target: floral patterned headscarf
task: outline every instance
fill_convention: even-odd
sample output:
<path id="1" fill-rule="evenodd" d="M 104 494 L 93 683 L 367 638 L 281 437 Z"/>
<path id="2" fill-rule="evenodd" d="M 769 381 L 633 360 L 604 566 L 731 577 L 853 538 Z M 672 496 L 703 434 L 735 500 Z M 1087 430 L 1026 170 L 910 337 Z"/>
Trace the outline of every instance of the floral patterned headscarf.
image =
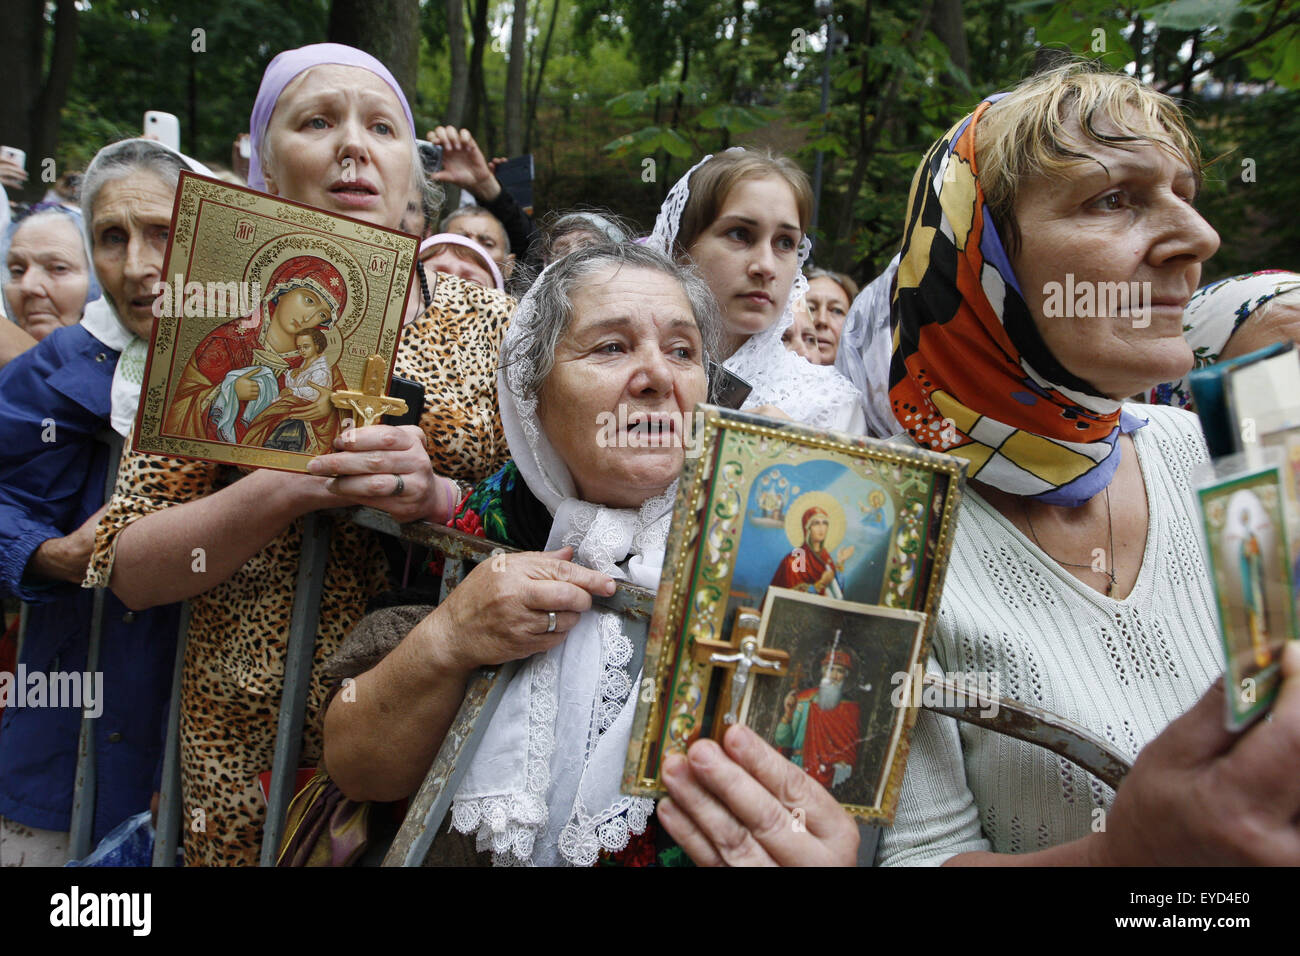
<path id="1" fill-rule="evenodd" d="M 1062 366 L 1047 348 L 1033 320 L 984 197 L 976 169 L 975 129 L 996 97 L 984 102 L 930 148 L 912 183 L 892 313 L 894 348 L 890 374 L 890 399 L 895 418 L 916 444 L 968 460 L 968 476 L 1004 491 L 1057 505 L 1078 506 L 1107 488 L 1121 459 L 1118 437 L 1147 423 Z"/>

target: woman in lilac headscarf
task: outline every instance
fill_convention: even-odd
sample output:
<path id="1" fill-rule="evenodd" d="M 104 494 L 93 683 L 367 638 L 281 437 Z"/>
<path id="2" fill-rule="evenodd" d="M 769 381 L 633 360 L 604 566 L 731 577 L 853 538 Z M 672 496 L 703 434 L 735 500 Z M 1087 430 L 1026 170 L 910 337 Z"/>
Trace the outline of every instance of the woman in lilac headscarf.
<path id="1" fill-rule="evenodd" d="M 508 456 L 496 408 L 495 359 L 513 300 L 453 276 L 439 276 L 430 304 L 404 326 L 394 373 L 424 385 L 427 400 L 419 427 L 378 425 L 346 431 L 335 441 L 336 452 L 313 459 L 310 475 L 256 470 L 229 484 L 218 465 L 127 453 L 114 496 L 98 530 L 87 583 L 108 586 L 133 609 L 189 598 L 191 617 L 184 673 L 181 739 L 184 806 L 204 811 L 204 828 L 185 827 L 185 860 L 191 864 L 256 864 L 265 809 L 257 777 L 271 766 L 290 612 L 307 514 L 353 503 L 384 509 L 402 522 L 425 518 L 445 523 L 461 496 L 455 480 L 474 481 L 494 471 Z M 395 230 L 412 197 L 430 192 L 419 163 L 412 112 L 391 73 L 369 54 L 338 44 L 319 44 L 281 53 L 268 65 L 252 112 L 250 186 Z M 321 513 L 315 520 L 331 529 L 309 698 L 309 716 L 325 696 L 319 665 L 333 654 L 372 596 L 390 586 L 388 561 L 377 535 Z M 320 754 L 319 732 L 310 717 L 304 728 L 302 762 L 313 763 Z M 300 358 L 286 353 L 278 360 L 292 367 Z"/>

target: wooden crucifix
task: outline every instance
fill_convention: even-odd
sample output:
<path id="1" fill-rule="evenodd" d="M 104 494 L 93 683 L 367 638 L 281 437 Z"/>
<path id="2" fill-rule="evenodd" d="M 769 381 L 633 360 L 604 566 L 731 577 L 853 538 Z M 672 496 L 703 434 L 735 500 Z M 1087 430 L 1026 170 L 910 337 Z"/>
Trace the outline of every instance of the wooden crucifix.
<path id="1" fill-rule="evenodd" d="M 331 397 L 332 404 L 338 409 L 350 409 L 356 417 L 357 427 L 371 426 L 383 415 L 400 415 L 406 412 L 407 406 L 404 400 L 384 394 L 384 386 L 387 375 L 387 364 L 381 355 L 371 355 L 367 360 L 363 377 L 362 391 L 334 391 Z"/>
<path id="2" fill-rule="evenodd" d="M 705 663 L 732 670 L 731 678 L 723 687 L 716 707 L 712 737 L 719 737 L 729 725 L 737 722 L 747 686 L 752 673 L 781 677 L 785 675 L 785 667 L 789 660 L 789 654 L 781 650 L 761 647 L 758 637 L 760 613 L 754 608 L 738 608 L 730 641 L 695 640 L 692 658 L 698 663 Z"/>

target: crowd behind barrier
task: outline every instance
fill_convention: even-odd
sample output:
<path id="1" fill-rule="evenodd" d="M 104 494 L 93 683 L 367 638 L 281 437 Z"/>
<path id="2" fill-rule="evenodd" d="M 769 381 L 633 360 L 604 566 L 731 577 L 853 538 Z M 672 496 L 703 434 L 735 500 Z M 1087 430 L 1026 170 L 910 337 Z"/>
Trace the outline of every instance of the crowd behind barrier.
<path id="1" fill-rule="evenodd" d="M 427 134 L 442 166 L 430 172 L 405 95 L 381 62 L 347 46 L 319 44 L 281 53 L 268 66 L 250 118 L 250 186 L 291 200 L 422 236 L 395 371 L 425 395 L 414 424 L 347 430 L 298 377 L 342 315 L 327 262 L 306 255 L 279 264 L 261 301 L 205 336 L 184 367 L 177 415 L 214 442 L 298 421 L 314 459 L 307 475 L 257 470 L 234 481 L 214 463 L 146 455 L 129 446 L 154 314 L 146 281 L 161 267 L 169 198 L 180 170 L 213 171 L 143 138 L 107 145 L 85 171 L 84 218 L 55 200 L 5 228 L 0 385 L 28 393 L 33 375 L 72 402 L 86 433 L 55 447 L 89 475 L 49 477 L 46 497 L 73 502 L 52 516 L 30 485 L 50 450 L 5 432 L 11 460 L 0 483 L 14 543 L 0 561 L 20 605 L 17 659 L 60 660 L 50 609 L 85 605 L 86 675 L 121 667 L 116 633 L 142 615 L 157 629 L 130 713 L 166 734 L 109 751 L 104 723 L 87 709 L 77 725 L 66 858 L 85 861 L 147 782 L 118 761 L 162 759 L 152 863 L 303 865 L 303 802 L 328 791 L 342 814 L 397 793 L 411 801 L 393 840 L 364 846 L 365 863 L 423 865 L 447 816 L 497 862 L 607 863 L 628 847 L 660 861 L 899 864 L 1293 862 L 1295 783 L 1269 754 L 1300 745 L 1300 642 L 1254 645 L 1284 688 L 1272 720 L 1226 731 L 1214 557 L 1203 543 L 1192 494 L 1210 456 L 1191 404 L 1190 374 L 1300 336 L 1300 274 L 1264 270 L 1197 288 L 1220 237 L 1193 206 L 1202 169 L 1196 138 L 1175 101 L 1131 77 L 1072 62 L 1044 69 L 964 115 L 921 158 L 898 256 L 861 292 L 851 278 L 811 265 L 814 196 L 807 175 L 787 157 L 740 146 L 701 158 L 670 188 L 648 237 L 605 210 L 558 212 L 534 226 L 468 131 L 441 126 Z M 618 786 L 682 450 L 625 463 L 573 421 L 637 404 L 645 431 L 705 399 L 820 428 L 906 443 L 963 458 L 967 480 L 925 682 L 949 672 L 992 673 L 1011 692 L 996 712 L 926 703 L 916 723 L 894 826 L 859 834 L 832 789 L 740 726 L 664 760 L 662 802 L 623 797 Z M 539 622 L 471 658 L 447 627 L 487 555 L 512 552 L 572 569 L 549 611 L 518 562 L 517 608 Z M 329 666 L 369 627 L 379 598 L 396 602 L 378 655 L 348 679 L 388 680 L 403 649 L 427 652 L 429 673 L 395 690 L 386 723 L 358 706 L 340 718 Z M 29 812 L 19 791 L 45 786 L 38 749 L 71 749 L 71 719 L 9 714 L 0 758 L 14 762 L 0 818 Z M 1059 317 L 1061 278 L 1137 296 L 1108 311 Z M 201 538 L 210 535 L 215 587 L 161 573 Z M 846 557 L 804 545 L 828 570 L 794 586 L 834 597 Z M 793 793 L 810 814 L 806 837 L 762 825 Z M 431 688 L 465 687 L 439 702 L 439 732 L 411 743 Z M 584 335 L 604 309 L 620 309 L 615 337 L 593 349 Z M 40 576 L 69 585 L 68 554 L 88 589 L 50 603 Z M 275 421 L 248 422 L 266 383 L 283 384 Z M 437 601 L 404 588 L 413 562 L 441 583 Z M 438 219 L 441 186 L 459 187 L 475 200 Z M 1260 558 L 1243 553 L 1241 575 L 1261 603 Z M 368 165 L 368 179 L 331 178 L 342 155 Z M 1230 816 L 1256 781 L 1277 797 Z M 286 118 L 324 96 L 320 127 Z M 256 364 L 264 384 L 225 380 Z M 384 112 L 383 123 L 354 123 L 365 110 Z M 1252 635 L 1271 626 L 1253 604 Z M 391 732 L 393 758 L 372 745 Z"/>

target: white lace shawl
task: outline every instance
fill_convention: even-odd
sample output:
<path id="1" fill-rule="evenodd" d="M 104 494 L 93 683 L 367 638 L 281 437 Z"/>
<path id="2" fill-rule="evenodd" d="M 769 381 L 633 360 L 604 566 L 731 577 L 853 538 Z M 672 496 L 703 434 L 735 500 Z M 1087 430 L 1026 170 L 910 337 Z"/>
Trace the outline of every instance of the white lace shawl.
<path id="1" fill-rule="evenodd" d="M 813 426 L 863 433 L 865 427 L 861 395 L 851 382 L 831 366 L 816 366 L 785 347 L 781 340 L 784 332 L 793 323 L 793 304 L 807 294 L 808 282 L 802 271 L 811 249 L 811 243 L 805 235 L 799 244 L 796 277 L 780 317 L 772 326 L 749 337 L 734 354 L 723 363 L 726 368 L 749 383 L 753 388 L 742 407 L 775 406 L 799 422 Z M 675 244 L 683 211 L 689 197 L 689 181 L 692 174 L 713 157 L 711 153 L 685 173 L 670 190 L 662 206 L 647 244 L 675 259 Z"/>
<path id="2" fill-rule="evenodd" d="M 528 659 L 510 683 L 458 790 L 452 810 L 452 825 L 462 833 L 476 832 L 479 850 L 491 850 L 496 865 L 594 865 L 600 852 L 625 849 L 632 835 L 644 832 L 654 801 L 619 793 L 641 675 L 626 672 L 634 651 L 618 614 L 592 608 L 556 648 Z M 610 508 L 578 500 L 571 476 L 540 427 L 536 394 L 525 394 L 522 383 L 532 376 L 522 361 L 499 371 L 498 388 L 503 424 L 514 461 L 529 488 L 555 517 L 546 548 L 575 547 L 575 562 L 652 590 L 658 586 L 676 486 L 645 502 L 639 511 Z M 532 293 L 522 299 L 512 318 L 502 352 L 532 332 L 536 320 Z"/>

